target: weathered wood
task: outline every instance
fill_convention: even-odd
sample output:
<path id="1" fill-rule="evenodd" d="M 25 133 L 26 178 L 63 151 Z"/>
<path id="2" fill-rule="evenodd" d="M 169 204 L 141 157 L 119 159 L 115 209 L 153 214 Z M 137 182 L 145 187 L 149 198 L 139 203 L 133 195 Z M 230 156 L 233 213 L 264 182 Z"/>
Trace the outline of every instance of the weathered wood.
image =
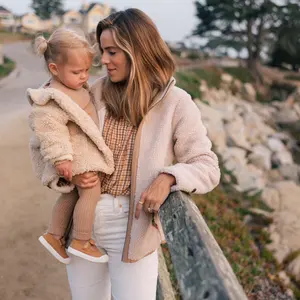
<path id="1" fill-rule="evenodd" d="M 189 196 L 181 192 L 170 193 L 168 198 L 160 209 L 159 214 L 168 245 L 170 251 L 181 293 L 183 300 L 243 300 L 247 298 L 232 269 L 209 229 L 200 212 Z"/>
<path id="2" fill-rule="evenodd" d="M 161 248 L 159 248 L 158 251 L 159 266 L 158 283 L 156 300 L 175 300 L 175 296 L 170 278 L 170 275 L 167 268 L 163 253 Z"/>

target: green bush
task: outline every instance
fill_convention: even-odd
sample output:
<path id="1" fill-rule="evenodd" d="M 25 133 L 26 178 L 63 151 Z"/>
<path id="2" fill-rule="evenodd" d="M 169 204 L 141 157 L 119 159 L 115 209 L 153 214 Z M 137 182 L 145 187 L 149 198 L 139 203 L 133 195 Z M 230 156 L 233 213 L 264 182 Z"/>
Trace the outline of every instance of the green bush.
<path id="1" fill-rule="evenodd" d="M 2 78 L 8 75 L 15 67 L 15 62 L 14 62 L 8 58 L 6 57 L 4 57 L 4 64 L 2 65 L 0 65 L 0 78 Z"/>
<path id="2" fill-rule="evenodd" d="M 290 80 L 300 81 L 300 73 L 299 75 L 293 74 L 295 75 L 287 75 L 286 74 L 285 79 Z"/>

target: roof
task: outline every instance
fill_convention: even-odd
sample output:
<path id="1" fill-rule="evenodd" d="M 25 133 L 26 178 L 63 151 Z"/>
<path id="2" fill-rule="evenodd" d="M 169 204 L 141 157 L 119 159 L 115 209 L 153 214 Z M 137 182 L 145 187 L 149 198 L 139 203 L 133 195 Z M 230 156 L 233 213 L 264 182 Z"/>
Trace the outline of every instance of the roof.
<path id="1" fill-rule="evenodd" d="M 87 14 L 88 13 L 97 5 L 103 6 L 103 4 L 99 2 L 92 2 L 94 3 L 90 3 L 87 9 L 81 9 L 79 12 L 83 14 Z"/>
<path id="2" fill-rule="evenodd" d="M 10 11 L 4 7 L 2 6 L 0 6 L 0 11 L 3 12 L 11 13 L 11 11 Z"/>

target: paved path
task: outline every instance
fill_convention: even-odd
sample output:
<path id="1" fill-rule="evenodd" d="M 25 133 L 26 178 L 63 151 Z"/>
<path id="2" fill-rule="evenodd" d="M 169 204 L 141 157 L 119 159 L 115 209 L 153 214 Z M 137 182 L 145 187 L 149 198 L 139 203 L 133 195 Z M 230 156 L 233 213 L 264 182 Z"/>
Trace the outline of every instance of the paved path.
<path id="1" fill-rule="evenodd" d="M 0 300 L 70 300 L 65 267 L 50 257 L 37 241 L 37 237 L 46 229 L 52 207 L 58 195 L 43 187 L 33 175 L 28 150 L 28 142 L 30 134 L 27 122 L 29 107 L 24 93 L 28 87 L 38 87 L 49 77 L 41 59 L 36 58 L 29 50 L 29 42 L 8 45 L 4 47 L 5 54 L 17 62 L 18 74 L 17 79 L 7 80 L 0 88 L 0 164 L 1 168 L 0 175 L 0 205 Z"/>
<path id="2" fill-rule="evenodd" d="M 19 43 L 9 44 L 4 46 L 4 54 L 8 56 L 17 63 L 17 68 L 15 72 L 17 72 L 17 77 L 9 80 L 5 80 L 5 84 L 0 84 L 0 103 L 1 107 L 0 111 L 1 117 L 5 114 L 5 115 L 29 108 L 29 104 L 26 100 L 25 94 L 27 87 L 37 87 L 43 83 L 48 77 L 48 75 L 42 59 L 38 58 L 32 53 L 29 42 L 21 42 Z"/>

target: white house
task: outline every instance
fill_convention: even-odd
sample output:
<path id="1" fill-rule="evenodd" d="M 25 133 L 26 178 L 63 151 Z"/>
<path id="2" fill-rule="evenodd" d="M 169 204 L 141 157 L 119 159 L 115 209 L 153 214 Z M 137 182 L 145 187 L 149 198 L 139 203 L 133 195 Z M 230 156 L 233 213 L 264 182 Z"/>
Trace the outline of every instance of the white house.
<path id="1" fill-rule="evenodd" d="M 69 10 L 64 13 L 62 17 L 62 21 L 64 25 L 81 25 L 83 21 L 83 17 L 81 13 L 77 11 L 73 10 Z"/>
<path id="2" fill-rule="evenodd" d="M 6 7 L 0 6 L 0 28 L 9 29 L 13 29 L 13 28 L 15 24 L 15 20 L 12 12 L 5 8 Z"/>
<path id="3" fill-rule="evenodd" d="M 80 11 L 83 16 L 83 30 L 89 33 L 91 32 L 95 32 L 98 22 L 106 17 L 110 14 L 111 10 L 111 8 L 105 4 L 97 3 L 91 3 L 89 4 L 85 4 L 83 5 L 81 10 Z"/>
<path id="4" fill-rule="evenodd" d="M 29 13 L 22 15 L 20 18 L 20 23 L 21 31 L 31 33 L 43 30 L 43 26 L 41 25 L 41 21 L 39 17 L 33 13 Z"/>

